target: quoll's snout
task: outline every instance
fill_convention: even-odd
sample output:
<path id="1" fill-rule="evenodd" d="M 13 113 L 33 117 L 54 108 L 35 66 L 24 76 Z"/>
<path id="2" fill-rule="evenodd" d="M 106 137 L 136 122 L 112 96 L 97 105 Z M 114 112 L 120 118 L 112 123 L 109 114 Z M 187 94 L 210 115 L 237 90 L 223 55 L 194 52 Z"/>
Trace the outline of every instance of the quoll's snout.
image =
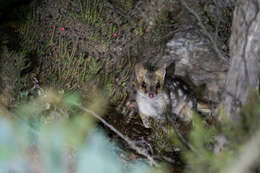
<path id="1" fill-rule="evenodd" d="M 150 84 L 150 86 L 148 92 L 148 97 L 151 99 L 155 97 L 157 93 L 156 92 L 155 88 L 152 86 L 154 84 Z"/>
<path id="2" fill-rule="evenodd" d="M 154 94 L 153 93 L 149 93 L 148 96 L 148 97 L 152 99 L 153 97 L 154 99 Z"/>

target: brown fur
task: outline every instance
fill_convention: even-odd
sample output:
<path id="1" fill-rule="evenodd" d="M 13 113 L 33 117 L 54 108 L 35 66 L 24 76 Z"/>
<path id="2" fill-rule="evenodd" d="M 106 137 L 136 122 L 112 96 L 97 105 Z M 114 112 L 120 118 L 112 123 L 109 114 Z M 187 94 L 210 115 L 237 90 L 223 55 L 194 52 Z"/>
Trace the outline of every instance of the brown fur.
<path id="1" fill-rule="evenodd" d="M 159 94 L 163 89 L 164 87 L 164 80 L 166 71 L 166 67 L 165 65 L 155 70 L 151 70 L 145 69 L 145 68 L 142 63 L 141 65 L 140 63 L 135 66 L 135 70 L 137 79 L 137 89 L 138 91 L 142 91 L 143 93 L 147 94 L 151 93 L 155 95 Z"/>

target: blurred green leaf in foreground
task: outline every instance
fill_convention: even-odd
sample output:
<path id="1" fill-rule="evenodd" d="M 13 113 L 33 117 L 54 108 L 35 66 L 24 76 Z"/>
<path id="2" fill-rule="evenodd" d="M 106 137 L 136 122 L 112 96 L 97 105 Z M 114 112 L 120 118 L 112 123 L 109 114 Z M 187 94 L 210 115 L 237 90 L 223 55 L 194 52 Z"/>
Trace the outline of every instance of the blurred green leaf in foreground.
<path id="1" fill-rule="evenodd" d="M 136 173 L 148 173 L 152 172 L 152 168 L 143 160 L 127 161 L 123 159 L 120 155 L 125 152 L 107 138 L 101 130 L 94 126 L 94 122 L 92 117 L 75 106 L 80 104 L 80 99 L 78 95 L 63 96 L 51 91 L 40 97 L 18 106 L 15 110 L 9 113 L 16 118 L 12 119 L 6 119 L 7 115 L 4 115 L 6 111 L 0 111 L 0 173 L 6 173 L 10 172 L 21 173 L 39 173 L 44 172 L 57 173 L 72 172 L 83 173 L 87 172 L 96 173 L 110 172 L 117 173 L 123 172 Z M 92 105 L 100 104 L 100 100 L 106 100 L 102 98 L 93 98 L 89 106 L 94 112 L 104 112 L 96 109 L 101 107 Z M 55 117 L 49 121 L 39 121 L 45 119 L 51 116 Z"/>

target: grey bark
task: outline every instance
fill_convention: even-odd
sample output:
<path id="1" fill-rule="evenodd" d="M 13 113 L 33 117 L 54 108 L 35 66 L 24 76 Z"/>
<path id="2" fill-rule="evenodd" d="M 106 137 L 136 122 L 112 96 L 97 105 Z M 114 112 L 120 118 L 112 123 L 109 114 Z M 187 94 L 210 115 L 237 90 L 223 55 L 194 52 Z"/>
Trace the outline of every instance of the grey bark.
<path id="1" fill-rule="evenodd" d="M 232 27 L 232 32 L 230 42 L 230 56 L 232 60 L 228 73 L 226 82 L 225 86 L 225 90 L 223 93 L 223 100 L 222 102 L 226 109 L 227 117 L 231 120 L 235 120 L 239 117 L 235 114 L 240 110 L 241 106 L 245 104 L 248 98 L 249 92 L 253 89 L 259 89 L 260 55 L 260 14 L 259 10 L 260 4 L 260 0 L 238 0 L 236 6 L 234 13 Z"/>

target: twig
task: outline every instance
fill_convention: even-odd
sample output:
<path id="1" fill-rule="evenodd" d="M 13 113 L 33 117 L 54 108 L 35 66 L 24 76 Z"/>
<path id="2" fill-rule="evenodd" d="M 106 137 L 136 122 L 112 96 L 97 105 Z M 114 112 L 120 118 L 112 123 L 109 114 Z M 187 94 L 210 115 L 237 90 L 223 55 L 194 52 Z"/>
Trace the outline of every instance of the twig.
<path id="1" fill-rule="evenodd" d="M 230 63 L 226 56 L 222 54 L 220 50 L 218 48 L 215 41 L 205 27 L 202 22 L 198 14 L 186 4 L 186 2 L 182 0 L 180 0 L 181 4 L 197 19 L 198 23 L 198 24 L 201 28 L 203 32 L 208 38 L 213 46 L 214 51 L 217 53 L 218 57 L 222 59 L 224 61 L 229 64 Z"/>
<path id="2" fill-rule="evenodd" d="M 220 23 L 220 18 L 217 19 L 215 34 L 215 38 L 213 39 L 217 40 L 218 35 L 218 31 Z M 218 17 L 220 12 L 219 11 L 219 6 L 217 0 L 213 0 L 215 5 L 216 5 L 216 11 Z"/>
<path id="3" fill-rule="evenodd" d="M 111 125 L 104 120 L 103 118 L 93 111 L 86 108 L 77 104 L 74 104 L 77 106 L 82 110 L 86 112 L 91 114 L 93 116 L 99 120 L 106 126 L 111 130 L 114 132 L 120 137 L 127 142 L 129 146 L 133 149 L 139 154 L 144 156 L 150 161 L 151 165 L 156 166 L 158 166 L 158 164 L 148 153 L 145 149 L 137 147 L 135 143 L 131 141 L 128 137 L 125 136 Z"/>
<path id="4" fill-rule="evenodd" d="M 176 164 L 176 161 L 171 158 L 167 157 L 168 156 L 163 156 L 155 155 L 154 158 L 163 160 L 167 162 L 172 164 Z"/>

